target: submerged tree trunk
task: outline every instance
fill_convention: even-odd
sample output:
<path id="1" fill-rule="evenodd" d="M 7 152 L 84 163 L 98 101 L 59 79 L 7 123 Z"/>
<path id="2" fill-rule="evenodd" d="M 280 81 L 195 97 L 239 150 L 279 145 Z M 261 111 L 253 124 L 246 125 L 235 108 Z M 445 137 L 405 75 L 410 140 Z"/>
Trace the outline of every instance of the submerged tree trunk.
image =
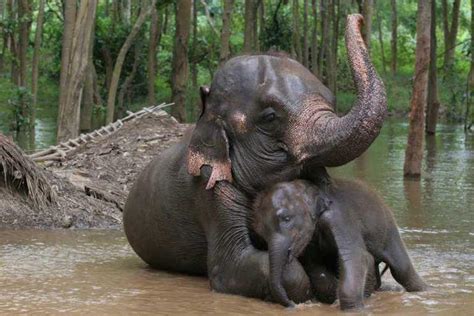
<path id="1" fill-rule="evenodd" d="M 450 71 L 453 63 L 456 44 L 456 40 L 458 31 L 459 20 L 460 8 L 460 0 L 453 0 L 452 15 L 451 25 L 449 24 L 448 11 L 448 7 L 447 0 L 442 0 L 443 23 L 444 37 L 445 41 L 444 62 L 444 67 L 445 71 Z"/>
<path id="2" fill-rule="evenodd" d="M 149 14 L 150 14 L 153 7 L 155 6 L 156 0 L 152 0 L 148 7 L 141 10 L 140 14 L 120 50 L 116 60 L 113 71 L 107 100 L 107 109 L 106 124 L 114 122 L 115 112 L 115 104 L 119 81 L 123 65 L 125 58 L 137 35 Z"/>
<path id="3" fill-rule="evenodd" d="M 182 0 L 178 2 L 176 12 L 176 27 L 174 47 L 173 57 L 172 86 L 172 102 L 175 102 L 170 113 L 179 121 L 183 123 L 186 119 L 185 103 L 186 97 L 186 87 L 189 75 L 188 58 L 188 45 L 190 26 L 192 0 Z"/>
<path id="4" fill-rule="evenodd" d="M 421 167 L 423 155 L 423 149 L 424 109 L 427 98 L 427 94 L 428 72 L 430 60 L 430 37 L 431 15 L 431 0 L 419 0 L 418 4 L 417 23 L 416 61 L 415 64 L 415 74 L 413 90 L 411 101 L 411 110 L 409 119 L 410 123 L 409 127 L 408 142 L 405 155 L 404 172 L 405 177 L 419 178 L 421 173 Z"/>
<path id="5" fill-rule="evenodd" d="M 219 62 L 221 64 L 228 60 L 230 56 L 230 37 L 231 33 L 232 15 L 233 8 L 234 4 L 234 0 L 224 0 L 224 9 L 222 19 L 221 41 L 220 56 Z"/>
<path id="6" fill-rule="evenodd" d="M 471 44 L 470 48 L 471 54 L 470 71 L 467 80 L 467 96 L 465 113 L 464 122 L 464 129 L 469 130 L 472 126 L 473 121 L 472 120 L 472 106 L 474 102 L 474 0 L 471 0 Z"/>
<path id="7" fill-rule="evenodd" d="M 58 129 L 57 136 L 58 142 L 64 141 L 71 138 L 77 137 L 80 126 L 80 109 L 82 98 L 83 88 L 86 70 L 89 63 L 89 54 L 91 42 L 91 34 L 94 23 L 97 1 L 95 0 L 82 0 L 76 17 L 74 17 L 75 22 L 73 26 L 72 35 L 72 42 L 69 49 L 69 58 L 65 68 L 60 71 L 65 75 L 64 84 L 64 92 L 61 91 L 62 98 L 58 115 Z M 71 1 L 73 6 L 75 12 L 75 1 Z"/>
<path id="8" fill-rule="evenodd" d="M 438 116 L 439 106 L 437 83 L 437 57 L 436 59 L 437 51 L 436 24 L 436 1 L 433 0 L 431 6 L 431 15 L 430 38 L 431 42 L 430 47 L 430 62 L 429 71 L 428 92 L 426 114 L 426 125 L 425 130 L 427 134 L 435 134 Z"/>
<path id="9" fill-rule="evenodd" d="M 392 75 L 395 75 L 397 71 L 397 30 L 398 26 L 397 7 L 396 0 L 391 0 L 392 19 L 391 22 L 391 69 Z"/>

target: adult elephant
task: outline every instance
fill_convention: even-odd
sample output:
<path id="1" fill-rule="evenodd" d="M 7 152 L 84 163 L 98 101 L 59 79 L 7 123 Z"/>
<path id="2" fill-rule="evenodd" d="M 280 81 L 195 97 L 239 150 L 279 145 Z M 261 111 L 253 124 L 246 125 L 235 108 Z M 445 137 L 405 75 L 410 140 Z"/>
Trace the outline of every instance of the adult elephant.
<path id="1" fill-rule="evenodd" d="M 361 36 L 362 16 L 349 15 L 346 27 L 346 44 L 358 99 L 348 115 L 339 118 L 333 111 L 334 96 L 318 79 L 299 63 L 287 57 L 264 55 L 246 55 L 231 59 L 215 73 L 210 89 L 201 87 L 202 113 L 194 129 L 177 144 L 163 153 L 142 172 L 130 193 L 124 212 L 124 227 L 127 238 L 136 253 L 152 267 L 191 274 L 209 275 L 212 290 L 262 298 L 269 297 L 269 265 L 267 253 L 253 246 L 248 226 L 250 209 L 249 201 L 262 189 L 273 183 L 303 177 L 302 172 L 316 182 L 326 177 L 324 166 L 342 165 L 354 159 L 364 152 L 378 135 L 386 113 L 386 99 L 383 83 L 376 74 Z M 308 278 L 296 259 L 287 269 L 283 283 L 291 299 L 298 301 L 304 300 L 309 290 Z"/>

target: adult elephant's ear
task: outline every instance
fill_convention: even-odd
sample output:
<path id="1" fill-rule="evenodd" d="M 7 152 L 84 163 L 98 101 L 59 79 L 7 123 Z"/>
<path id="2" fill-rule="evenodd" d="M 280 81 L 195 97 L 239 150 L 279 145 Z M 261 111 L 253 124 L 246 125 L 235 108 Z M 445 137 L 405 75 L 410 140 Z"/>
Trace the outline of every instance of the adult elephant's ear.
<path id="1" fill-rule="evenodd" d="M 208 190 L 213 188 L 216 182 L 226 180 L 232 183 L 231 161 L 229 155 L 229 142 L 221 120 L 205 114 L 205 110 L 206 98 L 209 93 L 209 89 L 204 86 L 201 90 L 202 107 L 203 112 L 194 130 L 188 147 L 187 158 L 187 165 L 188 173 L 194 176 L 201 176 L 201 166 L 206 165 L 212 167 L 212 171 L 207 183 L 206 189 Z"/>

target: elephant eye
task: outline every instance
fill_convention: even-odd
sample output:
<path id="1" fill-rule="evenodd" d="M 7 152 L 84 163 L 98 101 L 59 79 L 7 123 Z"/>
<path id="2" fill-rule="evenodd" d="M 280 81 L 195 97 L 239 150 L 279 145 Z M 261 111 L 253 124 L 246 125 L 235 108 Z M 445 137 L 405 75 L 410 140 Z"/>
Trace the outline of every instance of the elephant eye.
<path id="1" fill-rule="evenodd" d="M 276 118 L 276 113 L 274 109 L 272 108 L 266 108 L 266 109 L 262 111 L 261 116 L 261 120 L 266 123 L 268 123 L 273 122 Z"/>

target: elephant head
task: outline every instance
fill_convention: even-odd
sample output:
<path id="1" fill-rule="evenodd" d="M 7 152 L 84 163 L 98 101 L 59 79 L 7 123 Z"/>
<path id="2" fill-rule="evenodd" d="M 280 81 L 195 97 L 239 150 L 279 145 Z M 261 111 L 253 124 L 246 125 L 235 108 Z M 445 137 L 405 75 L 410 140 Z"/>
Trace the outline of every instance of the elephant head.
<path id="1" fill-rule="evenodd" d="M 309 182 L 302 180 L 298 180 L 291 182 L 284 182 L 276 184 L 270 189 L 258 194 L 253 207 L 252 229 L 267 242 L 270 262 L 270 289 L 275 300 L 287 307 L 293 303 L 288 299 L 287 293 L 282 284 L 284 269 L 293 259 L 299 257 L 312 239 L 318 218 L 326 209 L 325 205 L 320 203 L 319 192 L 318 188 Z"/>
<path id="2" fill-rule="evenodd" d="M 296 178 L 304 164 L 318 167 L 343 165 L 361 155 L 379 134 L 386 112 L 386 99 L 384 86 L 373 67 L 361 35 L 362 15 L 348 15 L 345 34 L 349 60 L 357 93 L 357 99 L 350 112 L 339 118 L 333 110 L 334 96 L 311 72 L 297 62 L 287 57 L 267 55 L 246 55 L 233 58 L 223 65 L 215 74 L 210 88 L 201 88 L 202 112 L 191 137 L 187 158 L 188 173 L 200 176 L 200 168 L 207 164 L 213 169 L 206 188 L 211 189 L 218 180 L 233 181 L 246 192 L 257 192 L 272 183 Z"/>

